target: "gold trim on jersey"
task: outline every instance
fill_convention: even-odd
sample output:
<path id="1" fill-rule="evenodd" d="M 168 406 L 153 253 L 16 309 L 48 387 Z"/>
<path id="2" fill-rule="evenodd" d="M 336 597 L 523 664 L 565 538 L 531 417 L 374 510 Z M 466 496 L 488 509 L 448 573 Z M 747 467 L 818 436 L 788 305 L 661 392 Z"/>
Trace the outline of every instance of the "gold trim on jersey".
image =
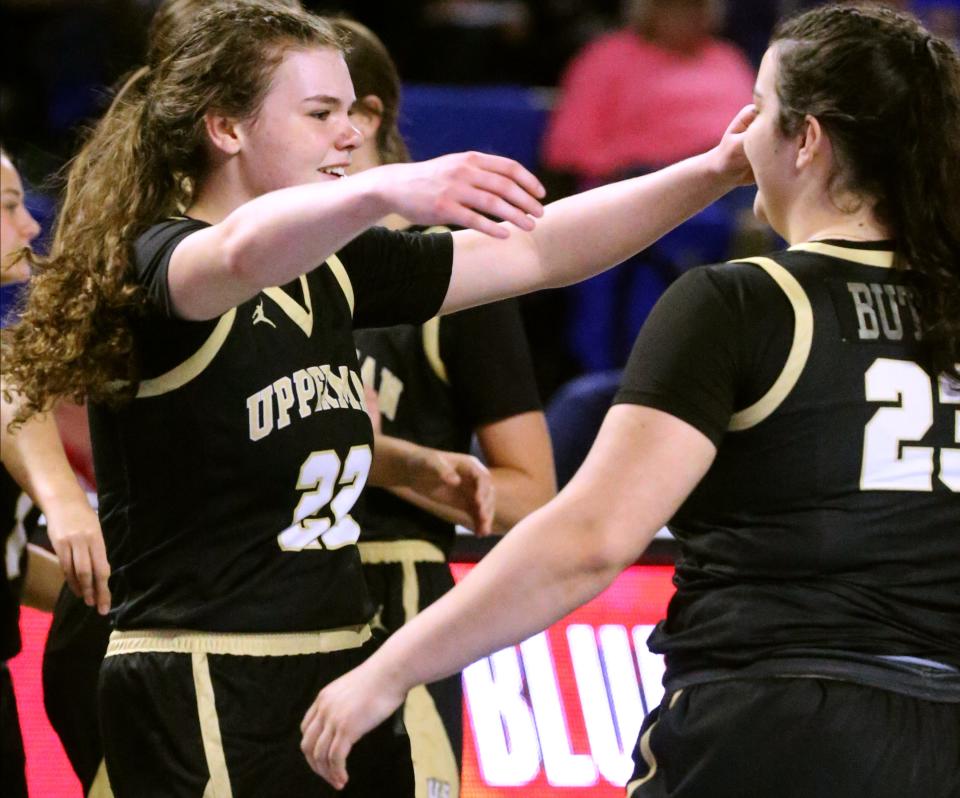
<path id="1" fill-rule="evenodd" d="M 439 335 L 440 323 L 440 317 L 434 317 L 421 325 L 422 341 L 425 354 L 432 371 L 444 384 L 449 384 L 448 372 L 441 356 Z"/>
<path id="2" fill-rule="evenodd" d="M 763 268 L 784 292 L 792 306 L 795 320 L 793 341 L 781 373 L 763 397 L 752 405 L 732 415 L 728 427 L 728 431 L 741 431 L 755 426 L 767 418 L 779 407 L 795 386 L 808 360 L 813 336 L 813 314 L 809 299 L 800 283 L 782 266 L 770 258 L 764 257 L 739 258 L 735 263 L 751 263 Z"/>
<path id="3" fill-rule="evenodd" d="M 206 653 L 192 652 L 191 658 L 198 717 L 201 734 L 201 739 L 209 776 L 202 798 L 232 798 L 232 792 L 222 739 L 213 685 Z"/>
<path id="4" fill-rule="evenodd" d="M 176 390 L 190 382 L 207 368 L 219 351 L 232 328 L 236 315 L 236 308 L 233 308 L 222 315 L 208 338 L 194 354 L 180 364 L 169 371 L 154 378 L 141 381 L 135 398 L 150 398 Z"/>
<path id="5" fill-rule="evenodd" d="M 335 253 L 327 258 L 326 263 L 340 286 L 343 292 L 349 307 L 351 316 L 352 317 L 354 313 L 355 301 L 355 297 L 351 281 L 347 272 L 341 261 Z"/>
<path id="6" fill-rule="evenodd" d="M 876 267 L 883 268 L 892 268 L 894 263 L 894 252 L 886 250 L 869 250 L 844 247 L 821 242 L 814 241 L 797 244 L 789 248 L 789 251 L 805 251 Z"/>
<path id="7" fill-rule="evenodd" d="M 441 357 L 439 335 L 440 317 L 434 317 L 422 325 L 422 338 L 424 350 L 430 366 L 434 373 L 442 382 L 449 384 L 449 379 L 446 367 Z M 450 228 L 443 225 L 435 225 L 425 229 L 422 234 L 428 234 L 447 233 L 451 232 Z"/>
<path id="8" fill-rule="evenodd" d="M 304 306 L 302 306 L 281 288 L 276 286 L 264 288 L 263 293 L 274 301 L 280 308 L 305 334 L 308 338 L 312 335 L 313 323 L 313 315 L 312 302 L 306 275 L 302 274 L 299 278 L 304 298 Z"/>
<path id="9" fill-rule="evenodd" d="M 136 653 L 179 653 L 248 656 L 283 656 L 319 654 L 361 647 L 371 636 L 370 626 L 365 624 L 355 626 L 312 632 L 266 633 L 220 633 L 185 630 L 113 630 L 105 657 Z"/>

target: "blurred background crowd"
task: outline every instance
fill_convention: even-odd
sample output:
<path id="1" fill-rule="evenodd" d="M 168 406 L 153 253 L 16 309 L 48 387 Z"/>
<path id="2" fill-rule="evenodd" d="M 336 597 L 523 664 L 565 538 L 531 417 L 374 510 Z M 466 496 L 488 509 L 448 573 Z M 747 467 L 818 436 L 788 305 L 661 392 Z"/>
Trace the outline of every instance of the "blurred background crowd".
<path id="1" fill-rule="evenodd" d="M 470 147 L 514 156 L 543 176 L 553 196 L 629 174 L 652 170 L 711 146 L 735 112 L 750 101 L 754 74 L 771 30 L 780 16 L 816 4 L 814 0 L 371 0 L 303 0 L 311 11 L 352 16 L 379 33 L 394 57 L 406 86 L 400 122 L 416 159 Z M 159 0 L 2 0 L 3 67 L 0 83 L 0 134 L 29 186 L 31 207 L 46 228 L 55 211 L 56 173 L 76 150 L 86 124 L 103 112 L 118 81 L 141 62 L 148 23 Z M 663 288 L 684 268 L 769 248 L 769 234 L 753 225 L 749 211 L 752 192 L 744 191 L 700 215 L 639 257 L 647 268 L 617 269 L 573 290 L 524 298 L 523 307 L 544 400 L 572 376 L 622 367 L 637 329 Z M 960 0 L 888 0 L 889 4 L 914 11 L 938 34 L 955 41 L 960 37 Z"/>

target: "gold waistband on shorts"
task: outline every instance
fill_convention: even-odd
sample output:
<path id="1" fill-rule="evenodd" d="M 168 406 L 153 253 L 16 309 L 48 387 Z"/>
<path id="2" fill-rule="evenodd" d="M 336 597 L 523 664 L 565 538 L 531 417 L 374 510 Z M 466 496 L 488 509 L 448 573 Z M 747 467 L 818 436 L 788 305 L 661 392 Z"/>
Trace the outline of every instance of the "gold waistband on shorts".
<path id="1" fill-rule="evenodd" d="M 416 539 L 405 539 L 407 540 L 358 542 L 358 547 L 362 562 L 368 564 L 415 562 L 445 562 L 446 559 L 441 549 L 428 541 Z"/>
<path id="2" fill-rule="evenodd" d="M 214 655 L 258 656 L 282 656 L 319 654 L 361 647 L 371 636 L 370 626 L 365 624 L 312 632 L 258 633 L 222 633 L 172 629 L 116 630 L 111 633 L 106 657 L 136 653 L 202 653 Z"/>

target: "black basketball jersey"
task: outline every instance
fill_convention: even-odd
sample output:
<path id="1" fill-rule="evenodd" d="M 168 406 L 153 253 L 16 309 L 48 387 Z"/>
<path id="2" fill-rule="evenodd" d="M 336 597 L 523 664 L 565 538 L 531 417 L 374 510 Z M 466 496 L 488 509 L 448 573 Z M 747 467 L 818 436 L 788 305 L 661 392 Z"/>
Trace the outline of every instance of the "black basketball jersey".
<path id="1" fill-rule="evenodd" d="M 435 318 L 422 325 L 400 325 L 384 329 L 359 330 L 354 334 L 364 382 L 378 390 L 382 432 L 429 447 L 456 452 L 468 452 L 474 428 L 540 408 L 529 349 L 516 300 L 508 300 Z M 424 539 L 448 552 L 454 540 L 454 526 L 379 488 L 366 490 L 363 504 L 358 511 L 363 540 Z"/>
<path id="2" fill-rule="evenodd" d="M 0 466 L 0 540 L 4 562 L 4 576 L 0 594 L 0 661 L 8 661 L 21 650 L 21 638 L 19 628 L 19 609 L 26 563 L 26 547 L 27 541 L 23 525 L 19 521 L 17 509 L 23 492 L 4 466 Z"/>
<path id="3" fill-rule="evenodd" d="M 667 655 L 669 685 L 765 661 L 779 663 L 782 670 L 840 674 L 853 679 L 884 657 L 915 657 L 960 666 L 960 391 L 923 370 L 916 296 L 907 272 L 892 267 L 890 244 L 806 243 L 769 257 L 693 270 L 666 294 L 638 338 L 617 400 L 659 408 L 697 427 L 719 447 L 714 464 L 669 525 L 683 546 L 668 616 L 651 637 L 651 648 Z M 913 675 L 892 674 L 879 680 L 894 689 L 911 682 Z M 953 697 L 960 697 L 960 686 L 953 676 Z"/>
<path id="4" fill-rule="evenodd" d="M 363 234 L 321 266 L 285 286 L 270 288 L 208 323 L 187 322 L 172 316 L 166 274 L 171 254 L 181 240 L 206 224 L 181 218 L 154 226 L 137 241 L 135 265 L 155 311 L 136 323 L 135 339 L 143 373 L 136 399 L 117 410 L 95 405 L 90 412 L 102 525 L 111 562 L 115 620 L 119 628 L 173 628 L 242 632 L 305 631 L 359 624 L 371 616 L 355 544 L 360 529 L 349 513 L 366 481 L 371 461 L 372 437 L 352 334 L 352 325 L 426 321 L 438 311 L 449 282 L 453 246 L 449 236 L 423 237 L 375 229 Z"/>

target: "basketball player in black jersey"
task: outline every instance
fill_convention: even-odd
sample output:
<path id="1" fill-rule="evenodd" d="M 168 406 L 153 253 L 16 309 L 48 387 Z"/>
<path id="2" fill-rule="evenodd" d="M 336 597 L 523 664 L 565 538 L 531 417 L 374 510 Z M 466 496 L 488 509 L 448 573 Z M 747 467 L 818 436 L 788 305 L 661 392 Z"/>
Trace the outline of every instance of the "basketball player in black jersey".
<path id="1" fill-rule="evenodd" d="M 556 494 L 549 434 L 539 401 L 527 342 L 516 300 L 503 301 L 433 319 L 423 324 L 356 331 L 355 336 L 364 382 L 377 390 L 379 421 L 383 433 L 442 450 L 469 452 L 474 433 L 493 480 L 496 531 L 503 532 Z M 359 548 L 367 584 L 383 625 L 392 632 L 454 586 L 447 560 L 455 538 L 454 521 L 470 527 L 470 519 L 431 504 L 405 489 L 372 488 L 366 492 L 362 509 L 356 516 L 362 530 Z M 331 24 L 347 38 L 346 60 L 357 97 L 351 116 L 364 141 L 352 154 L 351 173 L 410 159 L 397 125 L 400 103 L 400 80 L 388 51 L 372 31 L 355 21 L 335 19 Z M 459 796 L 462 746 L 462 691 L 459 673 L 410 692 L 404 706 L 404 722 L 410 740 L 418 795 Z M 413 229 L 405 219 L 397 217 L 382 221 L 394 229 Z"/>
<path id="2" fill-rule="evenodd" d="M 954 798 L 960 794 L 960 388 L 960 138 L 960 62 L 956 51 L 908 17 L 878 6 L 818 8 L 781 25 L 761 65 L 756 91 L 757 115 L 744 144 L 758 182 L 756 212 L 792 245 L 784 252 L 690 272 L 668 291 L 640 334 L 617 398 L 582 469 L 556 499 L 522 523 L 456 588 L 396 634 L 362 667 L 324 690 L 304 719 L 303 747 L 313 767 L 339 786 L 346 780 L 344 757 L 354 739 L 396 706 L 411 685 L 434 680 L 493 650 L 518 642 L 598 593 L 643 551 L 661 523 L 668 522 L 683 546 L 667 617 L 650 638 L 651 649 L 666 654 L 665 698 L 640 729 L 627 796 Z"/>
<path id="3" fill-rule="evenodd" d="M 393 164 L 342 179 L 360 137 L 348 118 L 355 97 L 337 37 L 325 22 L 275 3 L 249 0 L 212 5 L 159 63 L 151 64 L 102 119 L 73 164 L 50 255 L 34 279 L 24 314 L 3 351 L 11 382 L 28 401 L 23 416 L 62 395 L 89 399 L 102 522 L 111 560 L 115 631 L 101 673 L 99 704 L 110 784 L 118 796 L 295 795 L 327 790 L 299 754 L 296 720 L 319 688 L 366 657 L 373 609 L 366 594 L 356 542 L 360 529 L 350 512 L 365 483 L 383 479 L 371 454 L 372 437 L 351 328 L 422 322 L 440 313 L 586 277 L 632 253 L 750 175 L 741 146 L 751 112 L 739 114 L 716 149 L 661 172 L 554 203 L 544 213 L 537 179 L 508 158 L 464 153 L 421 164 Z M 353 794 L 409 795 L 413 787 L 406 737 L 387 721 L 358 753 Z M 421 224 L 451 223 L 471 229 L 428 237 L 371 227 L 391 212 Z M 429 493 L 442 503 L 452 498 L 441 484 Z"/>
<path id="4" fill-rule="evenodd" d="M 109 607 L 109 593 L 106 588 L 107 567 L 98 521 L 66 458 L 52 414 L 38 416 L 15 428 L 10 426 L 16 414 L 19 398 L 0 380 L 0 548 L 5 563 L 0 593 L 0 761 L 4 795 L 26 796 L 23 743 L 21 738 L 17 710 L 7 663 L 20 651 L 19 608 L 21 603 L 50 612 L 65 576 L 56 558 L 44 549 L 28 543 L 22 520 L 31 501 L 46 514 L 47 528 L 73 587 L 92 605 L 99 601 L 104 611 Z M 29 270 L 22 254 L 41 230 L 24 204 L 24 191 L 19 176 L 9 156 L 0 149 L 0 281 L 29 279 Z"/>

